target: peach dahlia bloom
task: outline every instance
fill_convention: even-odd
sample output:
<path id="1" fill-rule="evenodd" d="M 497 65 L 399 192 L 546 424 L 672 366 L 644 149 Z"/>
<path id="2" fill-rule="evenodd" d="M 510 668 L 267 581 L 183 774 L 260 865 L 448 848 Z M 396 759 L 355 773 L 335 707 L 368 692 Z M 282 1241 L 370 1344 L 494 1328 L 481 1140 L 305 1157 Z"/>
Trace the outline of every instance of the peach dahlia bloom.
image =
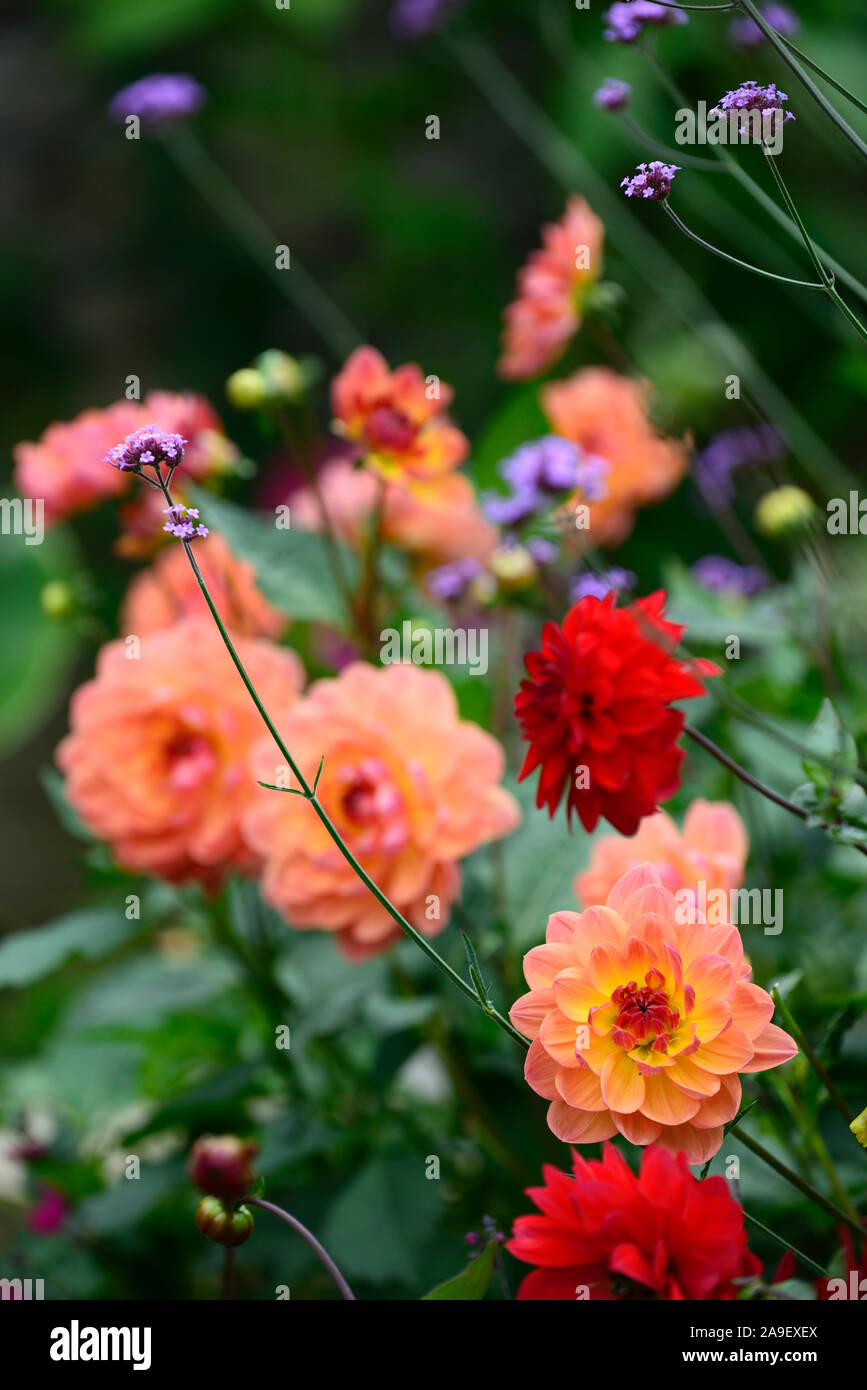
<path id="1" fill-rule="evenodd" d="M 498 531 L 481 515 L 472 483 L 462 474 L 450 472 L 418 488 L 409 488 L 396 481 L 385 486 L 382 532 L 385 540 L 417 557 L 424 568 L 460 558 L 488 559 L 498 543 Z M 376 507 L 378 487 L 374 476 L 343 459 L 327 463 L 318 476 L 318 488 L 334 532 L 345 544 L 355 547 L 360 543 Z M 292 524 L 304 530 L 322 531 L 322 511 L 313 489 L 305 486 L 290 498 Z"/>
<path id="2" fill-rule="evenodd" d="M 241 833 L 241 816 L 255 800 L 273 795 L 257 787 L 247 765 L 251 748 L 261 735 L 262 723 L 211 620 L 190 617 L 142 638 L 138 657 L 126 641 L 114 641 L 101 650 L 95 677 L 74 692 L 70 709 L 70 731 L 55 754 L 69 801 L 91 831 L 109 844 L 118 863 L 129 870 L 156 875 L 172 882 L 197 880 L 214 889 L 229 871 L 254 872 L 258 862 Z M 238 638 L 237 649 L 270 714 L 279 725 L 298 699 L 303 673 L 296 655 L 267 643 Z"/>
<path id="3" fill-rule="evenodd" d="M 106 463 L 106 454 L 130 433 L 155 421 L 166 432 L 180 433 L 188 442 L 177 480 L 184 474 L 199 480 L 232 464 L 238 452 L 225 436 L 219 417 L 206 399 L 195 394 L 152 391 L 140 402 L 122 400 L 102 409 L 88 409 L 70 421 L 54 423 L 47 428 L 38 442 L 23 442 L 14 447 L 15 483 L 20 496 L 44 500 L 46 521 L 51 524 L 94 507 L 105 498 L 121 495 L 131 487 L 131 477 Z"/>
<path id="4" fill-rule="evenodd" d="M 582 446 L 589 453 L 604 458 L 608 463 L 605 498 L 589 507 L 590 538 L 596 543 L 615 546 L 625 539 L 633 528 L 637 508 L 662 499 L 678 485 L 687 470 L 688 452 L 685 442 L 659 436 L 648 415 L 649 384 L 627 378 L 606 367 L 587 367 L 567 379 L 546 385 L 541 392 L 542 407 L 556 433 Z"/>
<path id="5" fill-rule="evenodd" d="M 629 869 L 639 864 L 651 862 L 665 888 L 675 894 L 682 889 L 694 889 L 704 881 L 708 895 L 717 888 L 728 892 L 742 885 L 749 844 L 744 822 L 730 803 L 695 799 L 690 805 L 685 816 L 682 833 L 667 812 L 659 811 L 644 819 L 634 837 L 607 835 L 594 842 L 588 868 L 576 876 L 574 883 L 576 898 L 586 906 L 604 903 L 617 880 Z"/>
<path id="6" fill-rule="evenodd" d="M 413 486 L 446 474 L 463 462 L 469 451 L 469 441 L 449 420 L 445 413 L 454 395 L 451 387 L 436 380 L 429 381 L 416 364 L 405 364 L 391 372 L 383 356 L 372 347 L 361 347 L 353 352 L 332 384 L 332 404 L 335 430 L 358 447 L 359 453 L 374 473 L 386 480 L 399 479 Z"/>
<path id="7" fill-rule="evenodd" d="M 564 217 L 559 222 L 543 227 L 543 247 L 533 252 L 518 275 L 517 296 L 504 312 L 503 352 L 498 365 L 499 374 L 508 380 L 521 380 L 537 375 L 557 361 L 580 326 L 583 300 L 587 290 L 598 277 L 601 269 L 604 226 L 584 199 L 574 196 L 569 199 Z"/>
<path id="8" fill-rule="evenodd" d="M 725 1125 L 736 1117 L 742 1095 L 739 1074 L 761 1071 L 788 1061 L 798 1051 L 792 1038 L 770 1021 L 775 1007 L 767 993 L 752 982 L 736 926 L 678 922 L 675 900 L 650 864 L 629 870 L 613 887 L 605 905 L 553 914 L 548 923 L 545 942 L 526 955 L 523 967 L 530 990 L 511 1008 L 512 1023 L 532 1041 L 524 1071 L 530 1087 L 549 1100 L 548 1123 L 555 1135 L 566 1143 L 593 1143 L 621 1134 L 634 1145 L 657 1143 L 673 1152 L 684 1151 L 690 1164 L 703 1163 L 719 1150 Z"/>
<path id="9" fill-rule="evenodd" d="M 520 820 L 517 803 L 500 784 L 504 768 L 504 755 L 497 741 L 472 723 L 459 720 L 453 688 L 441 673 L 398 664 L 377 668 L 355 661 L 334 678 L 317 681 L 280 730 L 306 778 L 312 779 L 324 754 L 318 794 L 325 810 L 373 880 L 418 930 L 429 937 L 443 930 L 460 886 L 459 860 L 482 844 L 511 832 Z M 244 821 L 250 846 L 264 859 L 263 894 L 293 927 L 333 930 L 344 953 L 355 959 L 381 951 L 401 935 L 398 927 L 352 870 L 302 798 L 272 790 L 265 801 L 258 797 Z M 254 757 L 257 778 L 274 784 L 278 765 L 273 748 L 263 742 Z"/>
<path id="10" fill-rule="evenodd" d="M 131 582 L 121 611 L 120 628 L 123 633 L 141 636 L 169 626 L 186 616 L 208 616 L 207 606 L 182 546 L 169 545 L 149 567 L 139 573 Z M 237 558 L 220 535 L 212 533 L 207 539 L 196 542 L 196 558 L 223 621 L 232 632 L 244 637 L 278 638 L 288 625 L 288 618 L 268 603 L 258 588 L 254 566 Z"/>

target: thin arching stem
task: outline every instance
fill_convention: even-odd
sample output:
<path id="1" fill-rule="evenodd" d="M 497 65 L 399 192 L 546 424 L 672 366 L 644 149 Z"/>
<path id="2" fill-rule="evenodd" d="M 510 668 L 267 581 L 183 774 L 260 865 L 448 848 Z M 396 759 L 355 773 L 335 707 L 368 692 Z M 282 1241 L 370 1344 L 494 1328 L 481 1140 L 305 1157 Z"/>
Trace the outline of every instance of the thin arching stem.
<path id="1" fill-rule="evenodd" d="M 342 837 L 317 796 L 317 786 L 322 763 L 311 787 L 272 721 L 248 674 L 217 609 L 188 540 L 181 540 L 182 544 L 199 587 L 235 667 L 256 708 L 278 749 L 297 781 L 298 790 L 259 784 L 284 794 L 297 794 L 307 800 L 331 839 L 349 865 L 400 929 L 409 936 L 440 971 L 467 997 L 515 1041 L 527 1049 L 529 1042 L 491 1002 L 480 997 L 475 988 L 456 972 L 390 901 L 362 866 Z M 174 506 L 168 482 L 159 474 L 159 486 L 169 506 Z"/>
<path id="2" fill-rule="evenodd" d="M 661 205 L 668 216 L 685 235 L 708 251 L 741 268 L 768 279 L 806 289 L 825 290 L 826 286 L 823 281 L 816 282 L 799 280 L 771 272 L 743 261 L 706 241 L 688 227 L 669 205 L 667 199 L 662 199 Z"/>
<path id="3" fill-rule="evenodd" d="M 344 1299 L 348 1301 L 358 1301 L 335 1262 L 317 1239 L 299 1220 L 274 1203 L 258 1198 L 246 1197 L 244 1201 L 245 1206 L 256 1207 L 271 1212 L 301 1236 L 318 1257 L 331 1276 Z"/>
<path id="4" fill-rule="evenodd" d="M 736 1124 L 728 1131 L 734 1135 L 751 1151 L 782 1177 L 836 1219 L 852 1229 L 860 1238 L 864 1233 L 862 1226 L 799 1175 L 790 1169 Z"/>
<path id="5" fill-rule="evenodd" d="M 865 114 L 867 114 L 867 105 L 805 54 L 789 39 L 783 35 L 779 34 L 781 40 L 797 59 L 808 67 Z"/>

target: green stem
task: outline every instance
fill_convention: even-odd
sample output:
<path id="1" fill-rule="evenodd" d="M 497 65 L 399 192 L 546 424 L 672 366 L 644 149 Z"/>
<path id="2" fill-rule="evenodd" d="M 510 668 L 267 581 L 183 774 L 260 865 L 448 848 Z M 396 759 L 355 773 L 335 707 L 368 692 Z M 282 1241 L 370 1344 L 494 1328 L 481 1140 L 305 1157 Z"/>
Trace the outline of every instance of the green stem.
<path id="1" fill-rule="evenodd" d="M 768 279 L 806 289 L 822 290 L 826 288 L 822 280 L 818 283 L 798 280 L 762 269 L 731 255 L 708 242 L 690 229 L 674 211 L 666 199 L 661 199 L 661 206 L 668 216 L 685 235 L 708 251 L 741 268 Z"/>
<path id="2" fill-rule="evenodd" d="M 867 330 L 836 290 L 833 278 L 826 270 L 815 249 L 801 217 L 778 168 L 775 158 L 763 144 L 766 161 L 770 168 L 778 188 L 790 214 L 799 232 L 812 262 L 829 296 L 844 316 L 860 335 L 867 341 Z"/>
<path id="3" fill-rule="evenodd" d="M 768 23 L 753 0 L 737 0 L 739 7 L 750 16 L 815 101 L 853 146 L 863 157 L 867 158 L 867 145 L 838 112 L 812 80 L 783 39 Z"/>
<path id="4" fill-rule="evenodd" d="M 805 54 L 789 39 L 781 34 L 778 34 L 781 40 L 795 57 L 808 67 L 864 113 L 867 114 L 867 105 L 823 69 Z"/>
<path id="5" fill-rule="evenodd" d="M 300 792 L 282 788 L 276 790 L 300 795 L 309 802 L 320 822 L 348 864 L 402 931 L 409 936 L 440 971 L 468 998 L 512 1038 L 526 1048 L 530 1044 L 492 1004 L 485 1005 L 478 997 L 475 989 L 448 964 L 390 901 L 362 866 L 343 839 L 316 795 L 319 773 L 311 787 L 274 725 L 253 684 L 214 603 L 189 542 L 181 540 L 183 546 L 197 582 L 230 656 L 258 712 L 282 756 L 296 778 Z M 169 487 L 160 473 L 159 485 L 169 506 L 174 506 Z"/>
<path id="6" fill-rule="evenodd" d="M 848 1128 L 855 1117 L 845 1101 L 790 1011 L 778 988 L 773 986 L 772 995 L 777 1008 L 783 1017 L 787 1027 L 794 1037 L 834 1104 L 846 1123 Z"/>
<path id="7" fill-rule="evenodd" d="M 282 270 L 277 267 L 275 257 L 279 240 L 257 212 L 210 156 L 187 125 L 178 124 L 163 139 L 164 147 L 216 215 L 312 326 L 335 355 L 342 360 L 362 341 L 362 336 L 293 254 L 291 268 Z"/>
<path id="8" fill-rule="evenodd" d="M 753 1153 L 793 1186 L 837 1220 L 844 1223 L 860 1237 L 864 1236 L 863 1228 L 859 1222 L 855 1220 L 797 1174 L 791 1170 L 736 1124 L 730 1131 Z"/>
<path id="9" fill-rule="evenodd" d="M 639 145 L 647 147 L 668 162 L 680 161 L 684 166 L 703 170 L 709 172 L 724 172 L 724 167 L 719 161 L 685 155 L 681 150 L 676 151 L 646 133 L 631 117 L 624 113 L 619 113 L 620 122 Z"/>
<path id="10" fill-rule="evenodd" d="M 796 1259 L 821 1277 L 828 1278 L 828 1271 L 810 1257 L 765 1225 L 758 1219 L 742 1208 L 744 1217 L 747 1221 L 794 1255 Z"/>
<path id="11" fill-rule="evenodd" d="M 255 1207 L 269 1212 L 276 1216 L 304 1239 L 310 1248 L 314 1251 L 333 1279 L 345 1301 L 356 1301 L 354 1294 L 335 1262 L 314 1235 L 296 1218 L 275 1204 L 260 1198 L 248 1197 L 244 1199 L 244 1204 L 249 1207 Z"/>

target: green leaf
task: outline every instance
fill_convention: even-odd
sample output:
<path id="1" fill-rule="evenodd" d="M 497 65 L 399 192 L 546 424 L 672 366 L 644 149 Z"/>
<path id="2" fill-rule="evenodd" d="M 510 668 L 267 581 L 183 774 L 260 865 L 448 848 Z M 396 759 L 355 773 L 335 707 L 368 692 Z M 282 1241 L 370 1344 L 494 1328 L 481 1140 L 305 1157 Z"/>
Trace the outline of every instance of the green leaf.
<path id="1" fill-rule="evenodd" d="M 378 1283 L 396 1281 L 415 1285 L 420 1279 L 419 1249 L 430 1234 L 442 1210 L 441 1183 L 425 1179 L 425 1156 L 420 1152 L 411 1160 L 393 1155 L 374 1158 L 342 1192 L 328 1212 L 321 1239 L 346 1276 Z"/>
<path id="2" fill-rule="evenodd" d="M 74 955 L 94 960 L 107 955 L 131 939 L 140 929 L 140 922 L 128 920 L 118 908 L 86 909 L 72 913 L 49 925 L 7 936 L 0 944 L 0 987 L 28 985 L 59 967 Z"/>
<path id="3" fill-rule="evenodd" d="M 493 1271 L 495 1257 L 499 1243 L 491 1240 L 484 1248 L 477 1257 L 459 1274 L 437 1286 L 424 1296 L 422 1301 L 445 1300 L 478 1301 L 483 1299 L 488 1288 Z"/>
<path id="4" fill-rule="evenodd" d="M 848 786 L 850 778 L 841 778 L 841 774 L 856 771 L 858 764 L 857 747 L 854 739 L 845 728 L 830 699 L 826 698 L 809 732 L 807 743 L 811 751 L 819 755 L 824 761 L 820 762 L 804 759 L 803 766 L 807 776 L 821 790 L 843 782 Z"/>
<path id="5" fill-rule="evenodd" d="M 298 529 L 279 529 L 274 523 L 253 515 L 232 503 L 197 488 L 192 490 L 204 522 L 223 536 L 235 554 L 252 565 L 256 571 L 260 587 L 268 600 L 296 621 L 322 622 L 336 627 L 345 627 L 348 620 L 345 604 L 335 584 L 324 543 L 318 535 Z M 354 585 L 357 575 L 356 559 L 344 548 L 340 546 L 340 557 L 350 588 Z"/>

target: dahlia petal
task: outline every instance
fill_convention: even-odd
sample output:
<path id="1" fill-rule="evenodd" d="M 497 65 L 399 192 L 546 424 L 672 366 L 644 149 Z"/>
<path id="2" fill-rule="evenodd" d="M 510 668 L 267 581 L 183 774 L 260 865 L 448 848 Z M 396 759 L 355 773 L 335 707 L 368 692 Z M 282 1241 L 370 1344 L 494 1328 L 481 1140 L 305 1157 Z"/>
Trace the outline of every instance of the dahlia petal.
<path id="1" fill-rule="evenodd" d="M 555 1001 L 561 1012 L 577 1022 L 586 1022 L 590 1009 L 602 1007 L 608 1002 L 609 995 L 601 992 L 588 978 L 586 973 L 582 968 L 570 967 L 560 970 L 553 982 L 553 993 Z"/>
<path id="2" fill-rule="evenodd" d="M 772 998 L 758 986 L 750 982 L 741 981 L 736 984 L 730 1003 L 733 1023 L 754 1039 L 770 1021 L 774 1012 L 774 1004 Z"/>
<path id="3" fill-rule="evenodd" d="M 556 1083 L 557 1074 L 560 1069 L 558 1064 L 545 1050 L 537 1037 L 531 1044 L 525 1061 L 524 1076 L 529 1086 L 539 1095 L 548 1100 L 556 1100 L 559 1094 Z"/>
<path id="4" fill-rule="evenodd" d="M 624 968 L 621 962 L 621 950 L 613 943 L 603 943 L 594 947 L 589 957 L 588 970 L 590 981 L 599 993 L 601 1001 L 610 998 L 614 990 L 629 979 L 629 975 L 624 975 Z"/>
<path id="5" fill-rule="evenodd" d="M 553 991 L 549 989 L 530 990 L 519 998 L 511 1007 L 509 1017 L 515 1028 L 528 1038 L 536 1038 L 544 1021 L 554 1007 Z"/>
<path id="6" fill-rule="evenodd" d="M 693 986 L 698 1000 L 702 998 L 727 999 L 732 992 L 735 982 L 734 973 L 730 962 L 721 955 L 707 954 L 694 958 L 684 970 L 684 980 Z"/>
<path id="7" fill-rule="evenodd" d="M 776 1025 L 769 1022 L 753 1040 L 754 1057 L 748 1062 L 737 1069 L 744 1073 L 751 1073 L 761 1071 L 787 1062 L 798 1053 L 798 1048 L 793 1038 Z"/>
<path id="8" fill-rule="evenodd" d="M 659 886 L 661 882 L 657 871 L 650 863 L 643 863 L 627 871 L 614 885 L 610 891 L 607 900 L 607 906 L 623 917 L 623 907 L 635 893 L 648 886 Z"/>
<path id="9" fill-rule="evenodd" d="M 700 1099 L 716 1095 L 720 1089 L 721 1081 L 718 1075 L 707 1071 L 700 1067 L 691 1056 L 678 1056 L 668 1074 L 672 1081 L 696 1099 Z"/>
<path id="10" fill-rule="evenodd" d="M 621 1050 L 609 1056 L 603 1065 L 600 1077 L 602 1094 L 609 1109 L 628 1114 L 641 1109 L 645 1099 L 646 1083 L 634 1062 Z"/>
<path id="11" fill-rule="evenodd" d="M 541 1024 L 538 1036 L 545 1049 L 557 1062 L 560 1066 L 575 1067 L 585 1065 L 576 1054 L 576 1045 L 578 1041 L 578 1027 L 573 1019 L 569 1018 L 554 1005 L 552 991 L 552 1005 Z"/>
<path id="12" fill-rule="evenodd" d="M 626 1138 L 629 1143 L 641 1146 L 654 1143 L 658 1138 L 663 1127 L 659 1122 L 651 1120 L 641 1111 L 626 1113 L 612 1111 L 612 1118 L 621 1134 Z"/>
<path id="13" fill-rule="evenodd" d="M 602 1111 L 608 1108 L 604 1099 L 599 1077 L 590 1068 L 583 1067 L 576 1069 L 558 1069 L 556 1080 L 556 1094 L 552 1099 L 562 1098 L 567 1104 L 577 1110 L 586 1111 Z"/>
<path id="14" fill-rule="evenodd" d="M 723 998 L 698 998 L 689 1016 L 689 1024 L 694 1028 L 696 1036 L 701 1043 L 710 1042 L 715 1039 L 727 1029 L 731 1022 L 731 1011 L 728 1003 Z"/>
<path id="15" fill-rule="evenodd" d="M 548 1110 L 548 1126 L 558 1139 L 566 1143 L 595 1143 L 613 1137 L 617 1131 L 608 1111 L 596 1112 L 588 1112 L 576 1111 L 564 1101 L 553 1101 Z"/>
<path id="16" fill-rule="evenodd" d="M 717 1153 L 723 1142 L 724 1130 L 722 1126 L 699 1129 L 689 1122 L 662 1129 L 657 1143 L 669 1152 L 675 1154 L 684 1153 L 688 1164 L 694 1166 L 706 1163 Z"/>
<path id="17" fill-rule="evenodd" d="M 643 1078 L 645 1085 L 645 1097 L 641 1107 L 642 1111 L 649 1119 L 654 1120 L 665 1126 L 675 1126 L 680 1125 L 692 1119 L 699 1109 L 699 1102 L 687 1096 L 669 1080 L 668 1073 L 664 1072 Z"/>
<path id="18" fill-rule="evenodd" d="M 727 1075 L 720 1078 L 720 1087 L 717 1093 L 701 1101 L 698 1111 L 691 1122 L 696 1128 L 705 1129 L 728 1124 L 737 1116 L 742 1096 L 742 1087 L 738 1075 Z"/>
<path id="19" fill-rule="evenodd" d="M 523 966 L 525 977 L 532 990 L 552 986 L 555 976 L 560 972 L 566 972 L 569 967 L 574 965 L 575 955 L 571 942 L 559 942 L 540 945 L 531 949 L 524 957 Z"/>
<path id="20" fill-rule="evenodd" d="M 755 1056 L 754 1044 L 744 1032 L 738 1028 L 731 1026 L 711 1041 L 702 1044 L 694 1055 L 696 1063 L 705 1070 L 719 1075 L 744 1071 Z"/>

